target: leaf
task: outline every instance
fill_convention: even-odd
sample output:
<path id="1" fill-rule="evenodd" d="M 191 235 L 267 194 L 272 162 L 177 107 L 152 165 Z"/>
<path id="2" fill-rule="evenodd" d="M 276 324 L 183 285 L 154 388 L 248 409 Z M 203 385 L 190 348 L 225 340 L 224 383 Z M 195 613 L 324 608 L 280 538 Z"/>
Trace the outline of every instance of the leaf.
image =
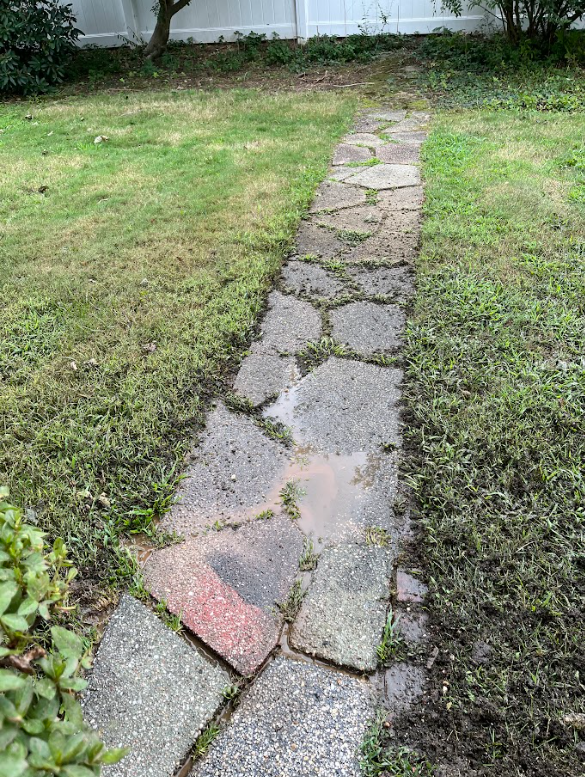
<path id="1" fill-rule="evenodd" d="M 81 678 L 63 678 L 59 683 L 60 688 L 64 690 L 71 690 L 77 692 L 84 690 L 87 686 L 87 682 Z"/>
<path id="2" fill-rule="evenodd" d="M 0 615 L 4 614 L 8 608 L 12 600 L 18 591 L 18 585 L 14 582 L 8 581 L 0 584 Z"/>
<path id="3" fill-rule="evenodd" d="M 130 752 L 130 748 L 115 748 L 105 752 L 101 757 L 100 760 L 102 764 L 114 764 L 119 762 L 123 758 Z"/>
<path id="4" fill-rule="evenodd" d="M 84 647 L 83 642 L 79 636 L 68 630 L 58 626 L 51 627 L 51 634 L 55 645 L 59 651 L 65 658 L 73 657 L 78 659 L 84 653 Z"/>
<path id="5" fill-rule="evenodd" d="M 84 766 L 71 764 L 63 767 L 61 771 L 61 774 L 67 777 L 96 777 L 96 772 L 89 768 Z"/>
<path id="6" fill-rule="evenodd" d="M 40 678 L 35 684 L 35 689 L 38 695 L 48 700 L 53 699 L 57 691 L 56 687 L 54 683 L 51 679 L 47 678 Z"/>
<path id="7" fill-rule="evenodd" d="M 66 694 L 62 696 L 61 704 L 66 720 L 70 722 L 80 729 L 82 727 L 84 722 L 82 710 L 80 703 L 76 700 L 74 696 L 69 694 Z"/>
<path id="8" fill-rule="evenodd" d="M 26 632 L 28 629 L 28 623 L 24 617 L 16 614 L 5 613 L 0 619 L 0 623 L 7 631 L 16 632 Z"/>
<path id="9" fill-rule="evenodd" d="M 26 684 L 26 680 L 10 670 L 4 669 L 0 669 L 0 692 L 6 692 L 20 689 Z"/>
<path id="10" fill-rule="evenodd" d="M 3 754 L 2 758 L 0 760 L 0 777 L 20 777 L 25 771 L 28 765 L 25 759 L 18 755 Z"/>
<path id="11" fill-rule="evenodd" d="M 38 606 L 38 602 L 33 599 L 29 597 L 24 600 L 23 601 L 18 608 L 17 613 L 18 614 L 24 617 L 33 614 L 37 610 Z"/>

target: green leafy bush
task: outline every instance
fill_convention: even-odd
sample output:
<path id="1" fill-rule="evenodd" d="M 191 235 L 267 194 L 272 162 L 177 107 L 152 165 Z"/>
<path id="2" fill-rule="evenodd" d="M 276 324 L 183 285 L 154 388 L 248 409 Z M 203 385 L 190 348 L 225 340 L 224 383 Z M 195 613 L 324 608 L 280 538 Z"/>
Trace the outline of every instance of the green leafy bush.
<path id="1" fill-rule="evenodd" d="M 0 0 L 0 92 L 29 94 L 46 91 L 49 87 L 63 80 L 66 66 L 75 50 L 75 42 L 81 32 L 74 26 L 75 20 L 69 5 L 62 5 L 56 0 Z"/>
<path id="2" fill-rule="evenodd" d="M 79 672 L 90 665 L 83 642 L 79 636 L 59 625 L 54 625 L 48 632 L 35 626 L 42 626 L 60 611 L 65 611 L 68 587 L 76 572 L 67 559 L 66 549 L 61 539 L 56 540 L 51 550 L 46 549 L 43 533 L 24 522 L 22 512 L 7 502 L 8 492 L 0 487 L 0 752 L 0 777 L 91 777 L 100 773 L 101 764 L 117 762 L 126 752 L 122 750 L 106 750 L 97 735 L 84 724 L 80 705 L 74 695 L 86 686 Z"/>

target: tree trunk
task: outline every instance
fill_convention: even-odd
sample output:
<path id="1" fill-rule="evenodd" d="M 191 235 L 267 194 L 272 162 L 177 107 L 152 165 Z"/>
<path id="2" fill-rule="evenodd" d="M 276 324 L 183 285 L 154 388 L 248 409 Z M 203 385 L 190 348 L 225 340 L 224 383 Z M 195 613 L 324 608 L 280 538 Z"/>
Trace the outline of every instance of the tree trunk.
<path id="1" fill-rule="evenodd" d="M 145 49 L 144 53 L 146 58 L 152 60 L 158 59 L 164 52 L 167 47 L 170 34 L 170 29 L 172 17 L 180 10 L 189 4 L 190 0 L 158 0 L 158 8 L 156 25 L 150 40 Z"/>

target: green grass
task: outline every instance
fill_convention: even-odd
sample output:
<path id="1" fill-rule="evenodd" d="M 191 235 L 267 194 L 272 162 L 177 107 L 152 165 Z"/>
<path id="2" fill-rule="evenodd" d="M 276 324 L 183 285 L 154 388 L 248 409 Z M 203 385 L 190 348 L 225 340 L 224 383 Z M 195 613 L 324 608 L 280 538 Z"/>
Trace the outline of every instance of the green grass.
<path id="1" fill-rule="evenodd" d="M 430 695 L 435 701 L 423 732 L 427 754 L 448 763 L 462 755 L 480 775 L 576 777 L 584 772 L 575 746 L 580 734 L 561 720 L 568 712 L 584 713 L 585 619 L 585 152 L 582 113 L 462 110 L 438 113 L 431 137 L 423 149 L 426 196 L 422 251 L 417 268 L 417 298 L 407 334 L 407 396 L 410 415 L 410 474 L 424 531 L 420 555 L 431 585 L 431 614 L 441 649 L 431 677 Z M 486 660 L 475 660 L 474 649 L 483 642 L 491 646 Z"/>
<path id="2" fill-rule="evenodd" d="M 237 364 L 298 222 L 326 168 L 333 146 L 350 120 L 355 105 L 350 97 L 328 94 L 265 94 L 244 90 L 226 92 L 151 92 L 91 96 L 7 105 L 0 109 L 0 274 L 3 280 L 0 315 L 0 470 L 14 501 L 34 510 L 41 526 L 66 540 L 75 561 L 99 577 L 108 576 L 119 532 L 151 530 L 154 519 L 168 509 L 183 455 L 201 421 L 208 397 L 224 389 L 224 378 Z M 96 145 L 97 135 L 109 139 Z"/>

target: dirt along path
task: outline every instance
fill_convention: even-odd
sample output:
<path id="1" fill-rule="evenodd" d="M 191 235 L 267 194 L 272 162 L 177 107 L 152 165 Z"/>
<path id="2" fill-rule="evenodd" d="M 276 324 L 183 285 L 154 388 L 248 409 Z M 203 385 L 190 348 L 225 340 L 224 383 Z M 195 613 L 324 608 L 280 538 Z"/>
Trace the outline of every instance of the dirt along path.
<path id="1" fill-rule="evenodd" d="M 232 395 L 210 412 L 205 432 L 194 451 L 177 501 L 160 528 L 180 533 L 185 541 L 151 553 L 144 566 L 146 585 L 154 597 L 180 618 L 190 639 L 169 630 L 147 606 L 125 595 L 103 636 L 84 702 L 86 719 L 102 732 L 107 745 L 129 745 L 132 754 L 103 772 L 109 777 L 166 777 L 191 768 L 188 758 L 199 735 L 230 701 L 218 735 L 205 756 L 192 764 L 192 777 L 359 777 L 360 748 L 370 723 L 382 707 L 391 718 L 424 695 L 424 665 L 397 652 L 397 631 L 406 645 L 425 641 L 424 586 L 410 570 L 397 568 L 400 548 L 409 532 L 407 503 L 398 477 L 402 436 L 400 355 L 407 306 L 414 292 L 412 266 L 418 247 L 422 193 L 418 161 L 428 115 L 389 109 L 360 113 L 353 132 L 337 147 L 329 177 L 320 185 L 309 216 L 299 228 L 295 254 L 286 262 L 256 340 L 241 364 Z M 235 704 L 236 685 L 244 689 Z"/>

